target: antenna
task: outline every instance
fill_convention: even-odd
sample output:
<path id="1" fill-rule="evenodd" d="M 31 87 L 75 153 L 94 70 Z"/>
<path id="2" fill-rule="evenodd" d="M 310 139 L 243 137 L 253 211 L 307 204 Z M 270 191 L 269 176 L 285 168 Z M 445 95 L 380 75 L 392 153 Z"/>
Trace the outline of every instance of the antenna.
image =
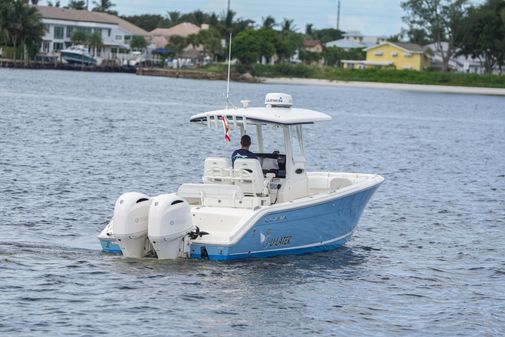
<path id="1" fill-rule="evenodd" d="M 232 38 L 232 33 L 230 33 L 229 38 L 229 43 L 228 60 L 228 64 L 227 81 L 226 100 L 226 108 L 227 110 L 229 105 L 233 106 L 233 104 L 231 104 L 229 99 L 230 89 L 230 84 L 231 64 L 231 58 Z"/>
<path id="2" fill-rule="evenodd" d="M 337 18 L 337 30 L 339 30 L 340 22 L 340 0 L 338 2 Z"/>

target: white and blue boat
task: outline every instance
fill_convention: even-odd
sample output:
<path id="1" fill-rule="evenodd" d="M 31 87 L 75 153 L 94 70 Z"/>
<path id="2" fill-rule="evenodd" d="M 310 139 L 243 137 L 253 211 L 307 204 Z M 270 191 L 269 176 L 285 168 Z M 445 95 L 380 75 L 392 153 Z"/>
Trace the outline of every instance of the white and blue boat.
<path id="1" fill-rule="evenodd" d="M 303 139 L 303 129 L 314 123 L 331 121 L 331 116 L 320 112 L 293 107 L 291 95 L 279 93 L 271 93 L 266 96 L 265 107 L 249 108 L 246 100 L 241 108 L 230 108 L 197 114 L 189 119 L 192 123 L 219 128 L 224 127 L 239 130 L 241 135 L 250 134 L 258 141 L 258 159 L 237 159 L 233 167 L 229 158 L 211 157 L 205 160 L 201 183 L 186 183 L 181 185 L 176 192 L 153 197 L 135 192 L 124 193 L 116 202 L 112 220 L 99 236 L 104 252 L 120 252 L 127 257 L 140 258 L 147 256 L 155 256 L 160 259 L 191 258 L 195 259 L 226 260 L 267 257 L 289 254 L 302 254 L 336 249 L 350 240 L 366 205 L 384 179 L 376 174 L 327 172 L 307 172 Z M 268 135 L 279 136 L 280 151 L 267 151 Z"/>
<path id="2" fill-rule="evenodd" d="M 60 51 L 61 56 L 63 60 L 70 64 L 89 65 L 96 65 L 97 61 L 94 57 L 89 54 L 88 49 L 81 45 L 77 45 L 67 48 L 69 49 L 64 49 Z"/>

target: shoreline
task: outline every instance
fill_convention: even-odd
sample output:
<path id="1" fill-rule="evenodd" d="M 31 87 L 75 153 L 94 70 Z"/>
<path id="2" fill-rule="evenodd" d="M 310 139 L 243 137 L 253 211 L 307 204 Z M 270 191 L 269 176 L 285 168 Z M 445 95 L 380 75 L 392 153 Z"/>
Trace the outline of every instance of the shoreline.
<path id="1" fill-rule="evenodd" d="M 298 85 L 313 85 L 338 87 L 359 88 L 377 89 L 398 90 L 441 93 L 466 94 L 488 95 L 497 96 L 505 96 L 505 89 L 501 88 L 475 87 L 454 86 L 440 85 L 409 84 L 401 83 L 368 82 L 352 81 L 335 81 L 320 79 L 290 78 L 275 78 L 259 77 L 260 83 L 269 84 Z"/>
<path id="2" fill-rule="evenodd" d="M 349 88 L 357 88 L 410 91 L 438 93 L 467 94 L 497 96 L 505 96 L 505 88 L 459 86 L 424 84 L 395 83 L 383 82 L 351 81 L 331 80 L 311 78 L 263 77 L 254 77 L 249 74 L 242 74 L 232 73 L 231 80 L 238 82 L 266 84 L 289 85 L 306 85 L 325 86 Z M 87 67 L 70 65 L 56 66 L 52 64 L 33 62 L 26 66 L 19 61 L 14 63 L 10 62 L 6 63 L 0 62 L 0 68 L 10 69 L 53 70 L 66 70 L 77 71 L 129 73 L 144 76 L 152 76 L 193 79 L 198 80 L 226 80 L 226 74 L 218 72 L 210 72 L 197 69 L 174 69 L 152 68 L 142 68 L 106 67 Z"/>

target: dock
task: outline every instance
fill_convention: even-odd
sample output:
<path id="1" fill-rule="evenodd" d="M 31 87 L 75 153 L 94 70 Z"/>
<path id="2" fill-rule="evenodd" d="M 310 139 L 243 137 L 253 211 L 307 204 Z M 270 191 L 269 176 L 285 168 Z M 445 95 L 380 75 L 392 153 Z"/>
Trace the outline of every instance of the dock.
<path id="1" fill-rule="evenodd" d="M 30 61 L 26 62 L 22 60 L 0 59 L 0 68 L 32 69 L 60 70 L 80 71 L 101 72 L 133 73 L 136 73 L 136 68 L 129 66 L 94 66 L 71 64 L 60 62 L 46 62 Z"/>

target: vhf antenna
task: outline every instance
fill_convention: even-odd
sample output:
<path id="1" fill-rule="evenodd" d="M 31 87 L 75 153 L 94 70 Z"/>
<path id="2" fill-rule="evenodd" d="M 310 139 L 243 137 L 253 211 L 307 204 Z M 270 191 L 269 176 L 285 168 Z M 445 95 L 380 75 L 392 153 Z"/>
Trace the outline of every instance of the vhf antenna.
<path id="1" fill-rule="evenodd" d="M 230 84 L 231 64 L 231 58 L 232 38 L 232 33 L 230 33 L 229 38 L 229 42 L 228 61 L 227 82 L 226 99 L 226 109 L 228 109 L 229 105 L 233 106 L 230 101 Z"/>

